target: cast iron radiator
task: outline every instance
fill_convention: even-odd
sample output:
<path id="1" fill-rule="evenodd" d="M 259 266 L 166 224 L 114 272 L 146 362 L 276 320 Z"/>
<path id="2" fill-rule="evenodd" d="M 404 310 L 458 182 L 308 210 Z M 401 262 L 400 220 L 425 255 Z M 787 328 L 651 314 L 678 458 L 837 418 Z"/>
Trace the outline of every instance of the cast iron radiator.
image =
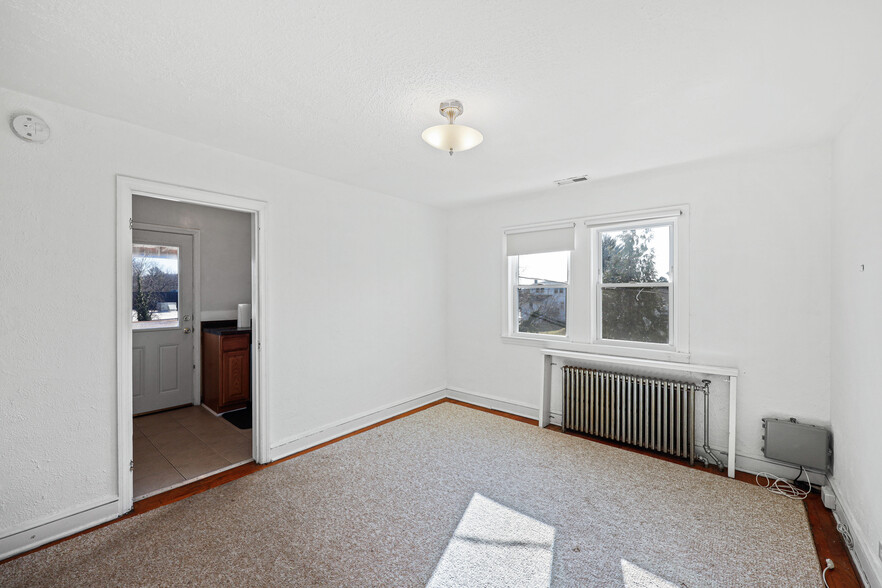
<path id="1" fill-rule="evenodd" d="M 562 369 L 562 430 L 575 431 L 685 458 L 692 464 L 695 458 L 695 391 L 704 389 L 696 384 L 650 378 L 564 365 Z"/>

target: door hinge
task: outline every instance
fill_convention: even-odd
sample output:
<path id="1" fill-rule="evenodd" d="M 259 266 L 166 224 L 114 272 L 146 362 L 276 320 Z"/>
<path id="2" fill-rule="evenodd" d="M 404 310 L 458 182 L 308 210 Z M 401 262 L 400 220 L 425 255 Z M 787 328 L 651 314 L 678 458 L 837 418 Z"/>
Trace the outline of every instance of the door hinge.
<path id="1" fill-rule="evenodd" d="M 193 364 L 193 368 L 195 371 L 196 367 L 196 364 Z"/>
<path id="2" fill-rule="evenodd" d="M 133 471 L 134 467 L 134 463 L 133 459 L 131 460 L 130 461 L 130 471 Z"/>
<path id="3" fill-rule="evenodd" d="M 258 348 L 260 351 L 261 347 L 261 343 L 262 342 L 258 341 Z"/>
<path id="4" fill-rule="evenodd" d="M 132 230 L 133 228 L 133 220 L 131 217 L 129 220 L 129 229 Z"/>

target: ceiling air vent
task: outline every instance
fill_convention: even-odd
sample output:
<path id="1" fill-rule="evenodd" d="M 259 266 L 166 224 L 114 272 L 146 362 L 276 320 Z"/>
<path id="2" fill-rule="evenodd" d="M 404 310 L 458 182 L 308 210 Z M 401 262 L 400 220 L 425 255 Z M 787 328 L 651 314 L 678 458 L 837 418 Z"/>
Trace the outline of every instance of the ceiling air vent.
<path id="1" fill-rule="evenodd" d="M 580 176 L 576 176 L 568 178 L 556 180 L 554 182 L 556 185 L 561 186 L 581 182 L 588 181 L 589 177 L 586 175 L 582 175 Z"/>

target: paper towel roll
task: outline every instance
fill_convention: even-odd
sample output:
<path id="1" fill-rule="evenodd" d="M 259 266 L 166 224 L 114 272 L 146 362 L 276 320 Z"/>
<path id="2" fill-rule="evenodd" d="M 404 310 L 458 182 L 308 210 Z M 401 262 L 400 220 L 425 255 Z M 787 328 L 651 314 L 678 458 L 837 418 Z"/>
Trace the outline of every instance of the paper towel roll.
<path id="1" fill-rule="evenodd" d="M 237 328 L 251 328 L 251 304 L 238 304 L 238 319 Z"/>

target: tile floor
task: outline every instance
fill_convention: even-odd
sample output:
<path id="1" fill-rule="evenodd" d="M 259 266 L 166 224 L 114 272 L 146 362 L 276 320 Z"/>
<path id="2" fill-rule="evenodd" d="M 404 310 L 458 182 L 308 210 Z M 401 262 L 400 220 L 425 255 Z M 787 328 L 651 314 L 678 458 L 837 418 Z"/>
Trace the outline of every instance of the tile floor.
<path id="1" fill-rule="evenodd" d="M 166 412 L 133 418 L 134 494 L 135 500 L 158 491 L 250 459 L 252 455 L 252 430 L 240 430 L 221 417 L 216 417 L 200 406 L 193 406 Z"/>

